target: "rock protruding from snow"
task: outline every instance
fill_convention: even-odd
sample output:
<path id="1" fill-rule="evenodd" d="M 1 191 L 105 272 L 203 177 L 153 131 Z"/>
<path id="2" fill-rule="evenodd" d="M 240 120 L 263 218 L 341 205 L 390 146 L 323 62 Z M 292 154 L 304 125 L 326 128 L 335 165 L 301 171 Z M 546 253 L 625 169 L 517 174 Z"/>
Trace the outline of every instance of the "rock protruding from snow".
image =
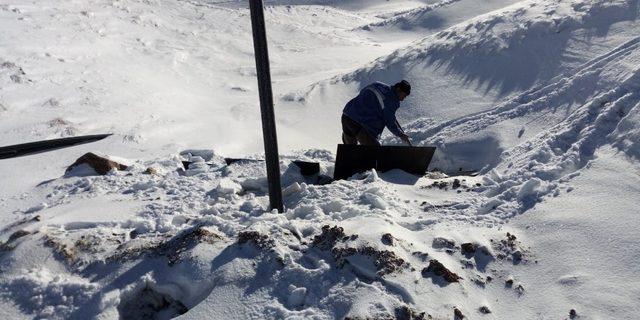
<path id="1" fill-rule="evenodd" d="M 460 279 L 463 279 L 460 276 L 446 268 L 443 264 L 438 261 L 439 260 L 431 259 L 429 266 L 423 269 L 422 272 L 423 277 L 429 277 L 433 274 L 442 278 L 449 283 L 455 282 L 459 282 Z"/>
<path id="2" fill-rule="evenodd" d="M 107 158 L 99 156 L 90 152 L 85 154 L 79 158 L 71 165 L 67 168 L 66 172 L 68 173 L 73 171 L 73 169 L 83 164 L 86 164 L 92 168 L 97 173 L 101 175 L 105 175 L 112 170 L 126 170 L 128 166 L 114 161 Z"/>

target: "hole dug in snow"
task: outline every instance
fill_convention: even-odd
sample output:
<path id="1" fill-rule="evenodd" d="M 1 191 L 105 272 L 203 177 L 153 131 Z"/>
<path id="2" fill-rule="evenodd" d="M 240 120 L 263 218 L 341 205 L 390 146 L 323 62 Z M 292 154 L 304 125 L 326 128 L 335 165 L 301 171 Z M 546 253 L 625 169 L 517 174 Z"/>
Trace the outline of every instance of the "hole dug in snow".
<path id="1" fill-rule="evenodd" d="M 487 171 L 497 165 L 504 150 L 500 143 L 500 138 L 491 133 L 485 133 L 470 137 L 459 138 L 456 140 L 447 141 L 438 146 L 438 150 L 436 152 L 431 166 L 445 173 L 455 174 L 460 171 Z"/>
<path id="2" fill-rule="evenodd" d="M 187 312 L 188 308 L 180 301 L 171 295 L 168 289 L 164 290 L 158 286 L 148 277 L 143 277 L 142 281 L 129 290 L 122 293 L 120 302 L 117 308 L 121 319 L 152 319 L 161 320 L 170 319 Z"/>

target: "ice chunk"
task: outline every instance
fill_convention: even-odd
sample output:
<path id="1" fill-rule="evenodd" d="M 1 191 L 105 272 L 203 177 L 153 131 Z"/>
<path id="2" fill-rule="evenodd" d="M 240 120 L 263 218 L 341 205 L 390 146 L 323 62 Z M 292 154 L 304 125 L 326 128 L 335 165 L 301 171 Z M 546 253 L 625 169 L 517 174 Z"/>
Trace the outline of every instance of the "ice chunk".
<path id="1" fill-rule="evenodd" d="M 297 288 L 293 289 L 288 299 L 288 305 L 293 308 L 301 307 L 304 303 L 305 297 L 306 297 L 307 289 L 303 287 L 299 287 L 301 288 Z"/>
<path id="2" fill-rule="evenodd" d="M 216 189 L 217 193 L 221 195 L 226 195 L 235 194 L 239 193 L 242 189 L 242 186 L 228 178 L 224 178 L 220 180 L 219 184 Z"/>
<path id="3" fill-rule="evenodd" d="M 363 196 L 366 202 L 372 206 L 376 208 L 384 210 L 387 209 L 388 205 L 380 196 L 370 193 L 364 193 Z"/>
<path id="4" fill-rule="evenodd" d="M 288 196 L 298 192 L 302 191 L 302 188 L 299 183 L 295 182 L 294 183 L 287 187 L 283 190 L 283 196 Z"/>

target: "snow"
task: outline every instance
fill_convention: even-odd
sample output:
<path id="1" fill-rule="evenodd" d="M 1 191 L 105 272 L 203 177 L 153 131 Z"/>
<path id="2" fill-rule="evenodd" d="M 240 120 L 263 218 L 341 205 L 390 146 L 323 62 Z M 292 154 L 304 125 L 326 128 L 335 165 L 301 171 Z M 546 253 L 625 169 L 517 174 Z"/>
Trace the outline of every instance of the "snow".
<path id="1" fill-rule="evenodd" d="M 635 319 L 640 311 L 640 296 L 637 204 L 640 197 L 640 45 L 637 0 L 396 0 L 287 0 L 265 1 L 272 67 L 285 209 L 282 214 L 269 210 L 249 17 L 245 1 L 191 0 L 42 1 L 35 2 L 3 1 L 0 12 L 0 145 L 110 131 L 115 135 L 95 143 L 22 158 L 2 160 L 0 168 L 0 314 L 3 319 L 170 319 L 265 319 L 420 318 L 451 319 L 457 309 L 470 319 L 568 319 L 574 309 L 578 319 Z M 371 81 L 393 82 L 407 78 L 415 88 L 397 115 L 414 143 L 439 148 L 428 174 L 416 177 L 399 170 L 360 173 L 349 179 L 320 185 L 317 176 L 303 176 L 292 160 L 320 162 L 320 175 L 332 175 L 340 129 L 339 116 L 344 103 Z M 95 152 L 127 165 L 128 169 L 99 176 L 86 165 L 65 173 L 65 168 L 85 152 Z M 385 132 L 384 144 L 401 143 Z M 249 159 L 227 165 L 223 157 Z M 461 175 L 476 170 L 477 176 Z"/>

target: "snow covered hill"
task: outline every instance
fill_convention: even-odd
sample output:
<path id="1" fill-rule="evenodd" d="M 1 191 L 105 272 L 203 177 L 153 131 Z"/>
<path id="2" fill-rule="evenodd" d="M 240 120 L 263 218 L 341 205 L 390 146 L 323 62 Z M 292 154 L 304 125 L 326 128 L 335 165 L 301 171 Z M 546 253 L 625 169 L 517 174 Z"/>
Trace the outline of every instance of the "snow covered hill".
<path id="1" fill-rule="evenodd" d="M 638 210 L 640 191 L 640 3 L 635 0 L 530 0 L 266 1 L 278 119 L 286 213 L 269 212 L 264 164 L 258 160 L 227 164 L 222 157 L 243 156 L 259 159 L 261 143 L 250 26 L 245 1 L 190 0 L 2 2 L 0 9 L 0 145 L 108 131 L 117 135 L 102 142 L 0 163 L 0 316 L 4 319 L 204 319 L 508 319 L 636 319 L 640 313 Z M 340 135 L 339 116 L 344 103 L 372 80 L 392 82 L 405 78 L 413 83 L 413 93 L 399 111 L 399 118 L 415 143 L 439 147 L 431 172 L 421 178 L 400 171 L 363 173 L 347 180 L 319 186 L 316 177 L 303 176 L 292 160 L 318 161 L 324 174 L 332 175 L 335 145 Z M 97 151 L 129 166 L 102 176 L 80 168 L 65 173 L 65 168 L 86 151 Z M 459 170 L 480 170 L 477 177 L 459 176 Z M 385 144 L 399 143 L 387 134 Z"/>

